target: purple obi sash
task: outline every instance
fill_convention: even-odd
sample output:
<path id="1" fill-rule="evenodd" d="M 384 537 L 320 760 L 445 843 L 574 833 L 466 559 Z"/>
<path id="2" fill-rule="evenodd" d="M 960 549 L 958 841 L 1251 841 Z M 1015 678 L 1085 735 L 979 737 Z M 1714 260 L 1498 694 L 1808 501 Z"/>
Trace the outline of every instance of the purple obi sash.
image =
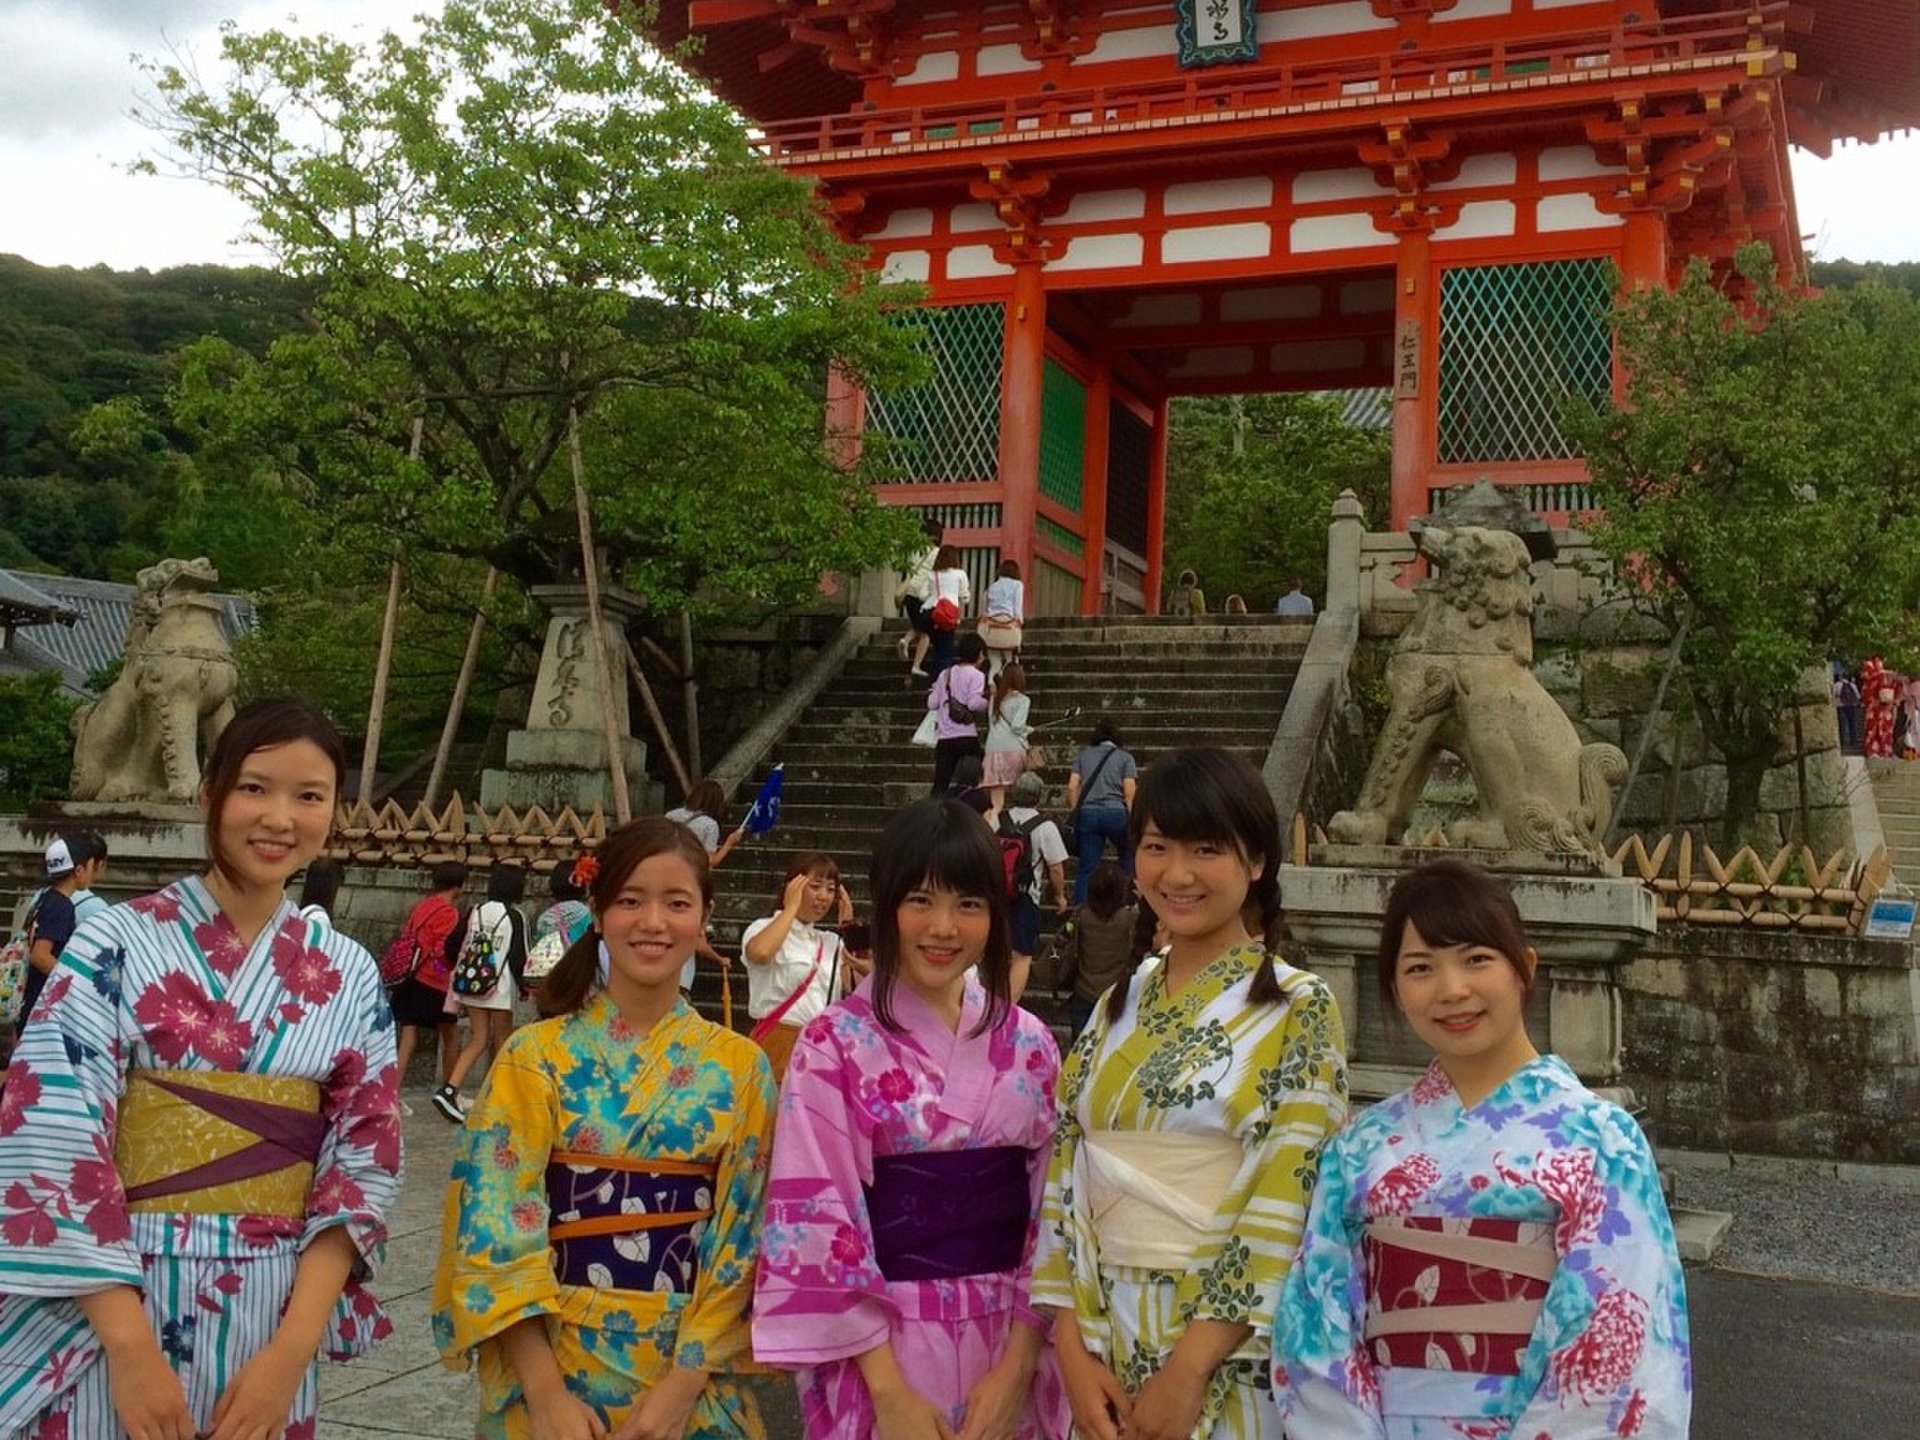
<path id="1" fill-rule="evenodd" d="M 864 1192 L 879 1266 L 887 1281 L 900 1282 L 961 1277 L 1015 1270 L 1023 1258 L 1031 1217 L 1029 1151 L 1017 1145 L 874 1157 L 874 1181 Z"/>
<path id="2" fill-rule="evenodd" d="M 638 1159 L 558 1151 L 552 1153 L 546 1173 L 550 1240 L 556 1277 L 564 1285 L 629 1291 L 690 1293 L 698 1272 L 696 1228 L 712 1215 L 715 1166 L 690 1162 Z"/>

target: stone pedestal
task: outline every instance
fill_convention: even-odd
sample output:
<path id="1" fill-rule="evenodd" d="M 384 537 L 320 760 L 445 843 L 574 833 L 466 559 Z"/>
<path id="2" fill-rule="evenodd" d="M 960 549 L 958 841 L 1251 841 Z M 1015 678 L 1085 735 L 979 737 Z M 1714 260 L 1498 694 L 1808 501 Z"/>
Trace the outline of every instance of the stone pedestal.
<path id="1" fill-rule="evenodd" d="M 1558 1055 L 1591 1087 L 1612 1087 L 1622 1075 L 1622 1009 L 1618 969 L 1649 942 L 1657 929 L 1654 896 L 1637 881 L 1620 879 L 1617 865 L 1576 856 L 1446 850 L 1498 873 L 1510 887 L 1542 968 L 1527 1010 L 1534 1044 Z M 1290 934 L 1307 953 L 1307 964 L 1327 981 L 1342 1012 L 1355 1094 L 1377 1097 L 1409 1083 L 1417 1072 L 1409 1031 L 1377 984 L 1376 965 L 1381 919 L 1393 883 L 1404 870 L 1435 853 L 1387 847 L 1325 846 L 1313 851 L 1314 865 L 1281 867 L 1280 881 Z"/>
<path id="2" fill-rule="evenodd" d="M 536 804 L 551 814 L 566 806 L 583 815 L 597 805 L 610 816 L 614 808 L 602 718 L 602 678 L 595 663 L 585 586 L 573 584 L 535 587 L 532 594 L 549 611 L 550 619 L 525 729 L 508 734 L 506 767 L 483 772 L 480 803 L 489 810 L 506 804 L 520 811 Z M 635 814 L 657 808 L 657 798 L 645 772 L 646 746 L 631 734 L 624 650 L 626 625 L 643 608 L 637 595 L 611 586 L 601 593 L 602 628 L 613 681 L 611 696 L 623 768 Z"/>

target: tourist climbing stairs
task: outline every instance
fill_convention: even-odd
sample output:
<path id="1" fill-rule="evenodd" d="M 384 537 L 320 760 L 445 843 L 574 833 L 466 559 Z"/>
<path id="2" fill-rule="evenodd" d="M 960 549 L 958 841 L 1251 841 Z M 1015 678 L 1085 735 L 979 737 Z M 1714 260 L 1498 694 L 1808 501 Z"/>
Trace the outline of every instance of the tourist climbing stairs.
<path id="1" fill-rule="evenodd" d="M 1144 766 L 1162 751 L 1184 744 L 1217 744 L 1263 763 L 1274 739 L 1310 630 L 1310 623 L 1269 617 L 1235 617 L 1233 622 L 1128 617 L 1109 620 L 1039 619 L 1026 625 L 1024 657 L 1034 724 L 1056 720 L 1078 705 L 1080 716 L 1035 736 L 1048 749 L 1046 813 L 1061 817 L 1066 774 L 1097 718 L 1104 716 L 1116 724 L 1123 742 Z M 767 764 L 784 763 L 784 805 L 777 830 L 738 848 L 717 875 L 716 945 L 737 957 L 740 931 L 753 919 L 774 911 L 787 859 L 797 849 L 819 849 L 837 860 L 861 920 L 868 918 L 866 879 L 873 843 L 886 821 L 901 805 L 928 793 L 933 752 L 910 741 L 925 710 L 926 685 L 910 679 L 898 648 L 903 631 L 895 622 L 861 648 L 775 748 Z M 718 978 L 704 972 L 695 996 L 709 1012 L 718 1007 Z M 737 965 L 732 988 L 737 1018 L 745 1012 L 746 980 Z M 765 775 L 764 767 L 735 801 L 739 810 Z M 1034 1008 L 1051 1009 L 1053 996 L 1035 995 Z"/>

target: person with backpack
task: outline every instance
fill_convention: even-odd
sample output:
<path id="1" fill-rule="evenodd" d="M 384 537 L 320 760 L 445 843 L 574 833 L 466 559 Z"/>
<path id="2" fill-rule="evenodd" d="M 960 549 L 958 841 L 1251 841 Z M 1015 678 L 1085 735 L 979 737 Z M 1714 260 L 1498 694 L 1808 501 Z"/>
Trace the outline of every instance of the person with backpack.
<path id="1" fill-rule="evenodd" d="M 934 773 L 930 794 L 944 795 L 950 788 L 955 769 L 963 755 L 983 756 L 979 726 L 986 717 L 988 708 L 985 674 L 986 646 L 978 634 L 970 634 L 959 640 L 957 661 L 941 673 L 930 689 L 925 706 L 935 717 Z"/>
<path id="2" fill-rule="evenodd" d="M 962 565 L 958 548 L 942 544 L 934 561 L 932 599 L 925 612 L 931 639 L 931 654 L 924 672 L 917 667 L 911 672 L 912 678 L 936 679 L 955 662 L 957 631 L 971 604 L 971 581 Z M 985 645 L 982 641 L 981 662 L 984 667 Z"/>
<path id="3" fill-rule="evenodd" d="M 569 864 L 556 865 L 548 877 L 552 902 L 533 921 L 528 959 L 523 974 L 523 981 L 530 992 L 537 991 L 539 985 L 557 965 L 568 949 L 592 927 L 592 914 L 584 899 L 598 869 L 597 859 L 590 855 L 582 855 Z"/>
<path id="4" fill-rule="evenodd" d="M 1064 873 L 1067 850 L 1057 824 L 1037 810 L 1046 788 L 1038 775 L 1027 771 L 1016 778 L 1010 789 L 1010 805 L 999 813 L 996 830 L 1007 878 L 1012 952 L 1011 995 L 1017 1004 L 1027 985 L 1039 939 L 1040 907 L 1044 894 L 1050 889 L 1054 911 L 1064 915 L 1068 910 Z"/>
<path id="5" fill-rule="evenodd" d="M 1133 863 L 1127 828 L 1140 770 L 1134 756 L 1123 747 L 1117 729 L 1109 719 L 1097 719 L 1088 743 L 1076 756 L 1067 784 L 1068 830 L 1074 837 L 1077 861 L 1073 902 L 1076 907 L 1085 902 L 1090 877 L 1102 858 L 1108 840 L 1112 842 L 1124 873 L 1133 875 Z"/>
<path id="6" fill-rule="evenodd" d="M 447 1011 L 447 994 L 450 977 L 448 949 L 461 921 L 458 899 L 469 875 L 465 863 L 449 860 L 436 864 L 431 875 L 432 892 L 413 907 L 400 932 L 380 961 L 381 978 L 387 987 L 398 1035 L 397 1064 L 402 1086 L 422 1029 L 432 1029 L 439 1039 L 439 1081 L 443 1086 L 451 1074 L 457 1049 L 457 1016 Z M 410 1108 L 403 1103 L 402 1114 L 411 1114 Z"/>
<path id="7" fill-rule="evenodd" d="M 526 922 L 517 906 L 524 892 L 524 870 L 516 865 L 495 866 L 489 876 L 487 898 L 468 913 L 449 981 L 453 999 L 466 1014 L 470 1037 L 432 1098 L 435 1107 L 450 1123 L 461 1124 L 466 1116 L 459 1089 L 484 1054 L 490 1065 L 513 1032 L 513 996 L 522 987 L 528 949 Z"/>

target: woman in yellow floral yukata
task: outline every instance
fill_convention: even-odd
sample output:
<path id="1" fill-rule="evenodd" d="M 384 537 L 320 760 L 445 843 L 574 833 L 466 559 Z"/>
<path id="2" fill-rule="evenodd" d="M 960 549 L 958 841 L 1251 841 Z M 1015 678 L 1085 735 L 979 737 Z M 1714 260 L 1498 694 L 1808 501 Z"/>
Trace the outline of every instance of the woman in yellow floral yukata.
<path id="1" fill-rule="evenodd" d="M 1268 1371 L 1271 1328 L 1283 1278 L 1299 1242 L 1321 1144 L 1342 1123 L 1346 1094 L 1340 1019 L 1324 982 L 1273 954 L 1281 923 L 1276 867 L 1282 848 L 1277 814 L 1259 772 L 1249 761 L 1216 748 L 1164 753 L 1144 772 L 1128 822 L 1143 905 L 1135 955 L 1143 955 L 1157 920 L 1169 943 L 1109 990 L 1067 1060 L 1032 1285 L 1033 1304 L 1055 1307 L 1054 1344 L 1078 1436 L 1101 1440 L 1280 1440 L 1281 1426 Z M 1261 935 L 1249 933 L 1248 913 L 1257 914 Z"/>
<path id="2" fill-rule="evenodd" d="M 756 1408 L 736 1376 L 749 1357 L 748 1310 L 776 1092 L 766 1057 L 750 1040 L 701 1019 L 680 997 L 678 973 L 701 939 L 713 900 L 707 857 L 696 836 L 656 816 L 622 826 L 602 844 L 589 898 L 595 922 L 541 985 L 543 1021 L 514 1034 L 469 1114 L 453 1170 L 435 1297 L 435 1336 L 451 1368 L 476 1363 L 480 1390 L 479 1440 L 701 1440 L 764 1434 Z"/>

